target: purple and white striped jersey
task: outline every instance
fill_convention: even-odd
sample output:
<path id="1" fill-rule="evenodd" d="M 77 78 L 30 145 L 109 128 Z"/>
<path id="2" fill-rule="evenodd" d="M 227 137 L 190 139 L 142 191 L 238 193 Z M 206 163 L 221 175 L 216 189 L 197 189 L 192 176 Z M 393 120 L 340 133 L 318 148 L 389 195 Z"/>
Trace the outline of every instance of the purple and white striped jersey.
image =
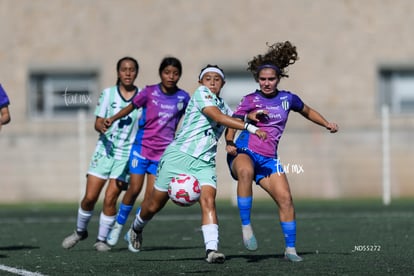
<path id="1" fill-rule="evenodd" d="M 256 91 L 243 97 L 243 99 L 235 110 L 234 115 L 243 116 L 255 110 L 266 110 L 270 113 L 260 117 L 260 121 L 255 125 L 264 131 L 266 131 L 268 135 L 266 140 L 262 140 L 257 136 L 245 130 L 240 134 L 236 141 L 236 146 L 240 148 L 248 148 L 253 151 L 264 156 L 271 157 L 277 156 L 277 150 L 279 141 L 284 131 L 288 118 L 289 112 L 292 110 L 298 112 L 302 110 L 304 106 L 303 101 L 296 95 L 288 91 L 281 90 L 274 96 L 270 98 L 265 96 L 260 90 L 256 90 Z"/>

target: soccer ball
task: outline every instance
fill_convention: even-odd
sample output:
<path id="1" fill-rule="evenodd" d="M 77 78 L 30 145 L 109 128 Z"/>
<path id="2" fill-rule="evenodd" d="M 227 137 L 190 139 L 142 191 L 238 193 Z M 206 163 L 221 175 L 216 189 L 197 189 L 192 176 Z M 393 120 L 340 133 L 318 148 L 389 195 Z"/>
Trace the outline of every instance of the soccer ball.
<path id="1" fill-rule="evenodd" d="M 197 202 L 200 196 L 201 191 L 198 180 L 194 176 L 186 174 L 179 174 L 171 179 L 168 189 L 168 194 L 171 200 L 176 204 L 180 206 L 184 206 L 185 207 L 190 206 Z"/>

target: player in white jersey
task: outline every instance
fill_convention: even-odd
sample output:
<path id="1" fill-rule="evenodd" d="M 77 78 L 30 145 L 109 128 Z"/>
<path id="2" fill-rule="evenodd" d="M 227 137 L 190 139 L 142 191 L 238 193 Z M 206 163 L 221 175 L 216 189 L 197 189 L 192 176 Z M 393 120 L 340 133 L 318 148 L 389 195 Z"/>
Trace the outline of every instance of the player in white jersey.
<path id="1" fill-rule="evenodd" d="M 109 126 L 128 115 L 128 113 L 137 109 L 142 109 L 142 115 L 138 122 L 139 128 L 130 152 L 129 164 L 130 180 L 128 189 L 125 193 L 119 206 L 116 221 L 109 233 L 107 239 L 107 244 L 111 246 L 115 246 L 121 234 L 122 229 L 126 222 L 138 196 L 146 182 L 144 198 L 148 197 L 148 191 L 151 191 L 154 184 L 158 165 L 161 155 L 174 138 L 177 127 L 184 113 L 191 95 L 177 86 L 182 74 L 182 65 L 179 59 L 169 56 L 162 59 L 158 70 L 160 79 L 160 83 L 153 85 L 148 85 L 132 100 L 131 104 L 113 116 L 108 117 L 105 121 Z M 127 235 L 123 238 L 128 240 Z"/>
<path id="2" fill-rule="evenodd" d="M 122 191 L 128 184 L 129 179 L 128 166 L 129 153 L 137 131 L 138 126 L 137 121 L 140 115 L 140 110 L 136 110 L 120 120 L 115 124 L 108 128 L 104 124 L 104 119 L 115 114 L 130 103 L 133 97 L 138 93 L 138 89 L 134 84 L 135 80 L 138 76 L 139 66 L 137 61 L 130 57 L 124 57 L 117 62 L 117 72 L 118 76 L 117 85 L 103 90 L 99 99 L 95 112 L 96 117 L 95 126 L 95 130 L 100 133 L 98 141 L 87 172 L 87 181 L 85 194 L 81 202 L 78 210 L 77 223 L 75 232 L 65 238 L 62 243 L 62 246 L 67 249 L 71 248 L 76 245 L 79 241 L 86 239 L 88 235 L 87 228 L 89 222 L 92 216 L 95 205 L 103 188 L 109 179 L 105 194 L 103 209 L 100 215 L 99 230 L 96 242 L 94 246 L 97 251 L 108 251 L 112 248 L 106 244 L 106 238 L 111 227 L 115 220 L 117 199 Z"/>
<path id="3" fill-rule="evenodd" d="M 219 138 L 227 126 L 238 129 L 246 129 L 262 138 L 266 138 L 266 133 L 252 125 L 230 116 L 232 112 L 220 96 L 220 92 L 225 82 L 224 72 L 217 66 L 209 65 L 203 68 L 199 76 L 200 86 L 193 95 L 186 110 L 182 126 L 173 142 L 168 146 L 160 161 L 157 174 L 157 178 L 150 197 L 144 200 L 129 231 L 129 251 L 138 252 L 141 247 L 143 229 L 148 221 L 159 211 L 164 207 L 169 198 L 167 190 L 171 178 L 181 173 L 194 175 L 200 183 L 201 191 L 199 202 L 202 212 L 202 228 L 206 252 L 206 261 L 210 263 L 223 263 L 225 259 L 224 254 L 218 252 L 218 222 L 215 205 L 216 187 L 215 157 Z"/>

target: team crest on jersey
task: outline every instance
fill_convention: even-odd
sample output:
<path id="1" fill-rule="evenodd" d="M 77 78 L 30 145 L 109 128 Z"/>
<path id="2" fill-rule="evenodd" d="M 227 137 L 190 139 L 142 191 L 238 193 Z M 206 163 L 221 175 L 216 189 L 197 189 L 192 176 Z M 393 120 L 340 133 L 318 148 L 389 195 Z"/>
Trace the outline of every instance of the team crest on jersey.
<path id="1" fill-rule="evenodd" d="M 289 110 L 289 102 L 287 100 L 283 100 L 281 104 L 284 110 Z"/>
<path id="2" fill-rule="evenodd" d="M 180 111 L 183 109 L 184 105 L 185 104 L 181 101 L 177 103 L 177 109 Z"/>
<path id="3" fill-rule="evenodd" d="M 213 98 L 212 95 L 207 94 L 204 96 L 206 97 L 204 98 L 209 100 Z"/>

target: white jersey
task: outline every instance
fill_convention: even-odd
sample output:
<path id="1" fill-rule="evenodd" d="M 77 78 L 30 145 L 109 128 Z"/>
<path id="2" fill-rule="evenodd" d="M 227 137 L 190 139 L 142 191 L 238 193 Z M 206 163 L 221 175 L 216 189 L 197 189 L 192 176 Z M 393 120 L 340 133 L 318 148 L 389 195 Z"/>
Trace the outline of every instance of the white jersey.
<path id="1" fill-rule="evenodd" d="M 182 126 L 171 145 L 178 148 L 179 150 L 196 158 L 198 158 L 208 162 L 215 162 L 215 158 L 217 150 L 217 143 L 226 127 L 218 124 L 213 120 L 204 115 L 202 111 L 205 107 L 216 106 L 223 113 L 229 116 L 232 116 L 232 111 L 228 105 L 222 100 L 224 99 L 218 97 L 205 86 L 200 86 L 194 93 L 186 109 Z"/>
<path id="2" fill-rule="evenodd" d="M 141 109 L 134 109 L 130 114 L 114 122 L 110 128 L 103 134 L 100 134 L 98 142 L 95 151 L 106 156 L 110 156 L 116 159 L 124 159 L 129 157 L 131 146 L 135 139 L 135 136 L 138 129 L 138 125 L 137 121 L 141 114 Z M 95 116 L 102 118 L 108 118 L 117 113 L 125 107 L 129 105 L 134 97 L 129 100 L 124 99 L 119 90 L 118 86 L 115 86 L 104 89 L 100 96 L 98 103 L 95 110 Z M 137 88 L 134 96 L 138 93 L 139 89 Z"/>

